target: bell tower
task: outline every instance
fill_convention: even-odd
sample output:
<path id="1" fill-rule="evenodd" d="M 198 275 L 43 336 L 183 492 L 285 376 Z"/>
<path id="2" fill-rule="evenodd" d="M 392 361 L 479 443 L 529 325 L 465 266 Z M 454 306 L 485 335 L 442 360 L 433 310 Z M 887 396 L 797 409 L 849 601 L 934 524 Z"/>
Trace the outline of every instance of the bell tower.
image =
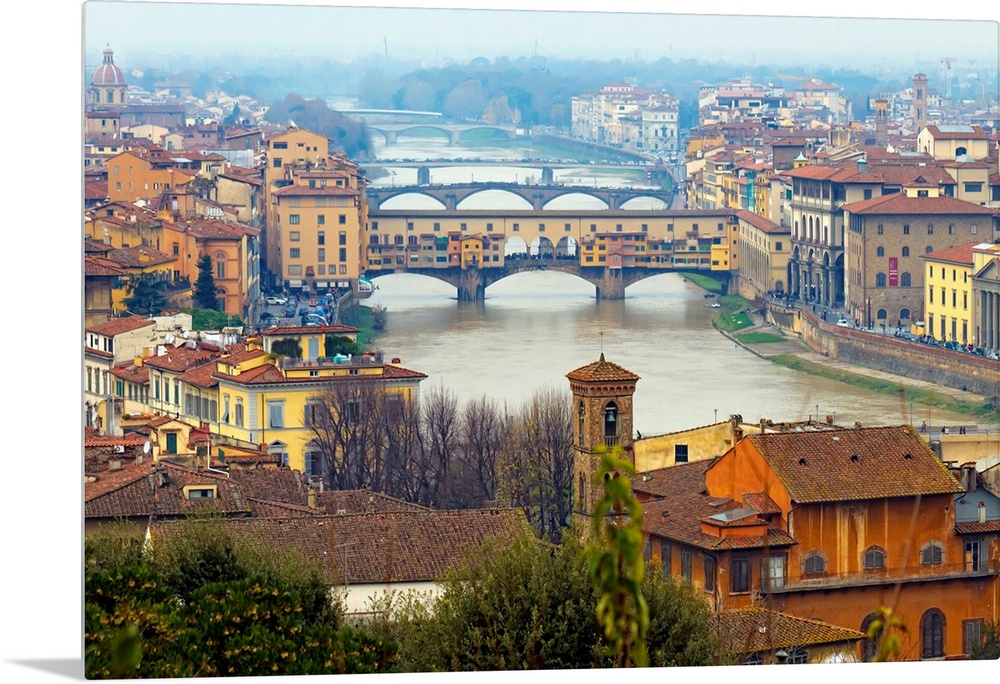
<path id="1" fill-rule="evenodd" d="M 600 461 L 594 450 L 598 445 L 610 448 L 622 446 L 624 458 L 634 465 L 633 444 L 633 397 L 639 376 L 613 363 L 606 361 L 603 352 L 598 361 L 568 373 L 573 401 L 573 432 L 574 464 L 573 489 L 574 521 L 581 530 L 587 529 L 597 495 L 593 485 L 593 478 Z"/>
<path id="2" fill-rule="evenodd" d="M 915 132 L 919 133 L 927 124 L 927 100 L 928 102 L 927 87 L 928 79 L 926 75 L 921 72 L 913 76 L 913 115 Z"/>
<path id="3" fill-rule="evenodd" d="M 888 143 L 888 101 L 883 98 L 875 99 L 875 145 L 880 148 L 885 149 Z"/>

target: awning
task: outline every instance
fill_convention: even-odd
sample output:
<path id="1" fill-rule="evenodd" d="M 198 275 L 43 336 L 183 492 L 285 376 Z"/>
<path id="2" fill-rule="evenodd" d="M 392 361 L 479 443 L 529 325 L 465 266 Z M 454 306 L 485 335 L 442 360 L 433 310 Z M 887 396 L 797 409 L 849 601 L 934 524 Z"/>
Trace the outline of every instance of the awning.
<path id="1" fill-rule="evenodd" d="M 288 282 L 288 286 L 291 287 L 301 287 L 302 285 L 302 280 L 300 279 L 290 279 Z"/>

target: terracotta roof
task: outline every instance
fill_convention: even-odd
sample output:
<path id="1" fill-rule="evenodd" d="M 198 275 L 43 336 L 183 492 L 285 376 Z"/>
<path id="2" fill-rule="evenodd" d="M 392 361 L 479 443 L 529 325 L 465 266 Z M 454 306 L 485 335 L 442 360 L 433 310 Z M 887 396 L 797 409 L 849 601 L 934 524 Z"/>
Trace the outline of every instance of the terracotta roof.
<path id="1" fill-rule="evenodd" d="M 125 460 L 121 469 L 117 470 L 104 470 L 96 473 L 88 472 L 85 477 L 84 492 L 84 502 L 98 498 L 115 491 L 122 489 L 135 482 L 143 479 L 150 473 L 151 459 L 140 462 L 136 460 Z M 87 481 L 94 478 L 93 482 Z"/>
<path id="2" fill-rule="evenodd" d="M 863 500 L 963 492 L 958 481 L 910 426 L 895 426 L 851 429 L 831 432 L 799 432 L 749 435 L 745 438 L 764 458 L 788 491 L 792 499 L 798 503 Z"/>
<path id="3" fill-rule="evenodd" d="M 304 505 L 308 503 L 306 494 L 306 490 L 298 473 L 288 468 L 239 468 L 231 471 L 230 476 L 233 481 L 239 485 L 248 497 L 277 501 L 291 504 Z"/>
<path id="4" fill-rule="evenodd" d="M 790 228 L 773 222 L 766 218 L 748 210 L 740 209 L 735 213 L 739 218 L 759 229 L 765 233 L 790 233 Z"/>
<path id="5" fill-rule="evenodd" d="M 173 348 L 166 346 L 166 352 L 162 355 L 152 356 L 144 359 L 144 365 L 163 370 L 178 372 L 183 372 L 198 365 L 204 364 L 214 359 L 218 355 L 201 347 L 194 349 L 185 346 Z M 210 366 L 214 369 L 215 365 L 213 362 Z"/>
<path id="6" fill-rule="evenodd" d="M 764 492 L 747 492 L 741 494 L 743 500 L 746 505 L 761 514 L 782 514 L 781 508 Z"/>
<path id="7" fill-rule="evenodd" d="M 229 240 L 240 240 L 246 236 L 256 237 L 261 231 L 245 224 L 215 219 L 196 218 L 187 221 L 182 224 L 188 234 L 198 239 Z"/>
<path id="8" fill-rule="evenodd" d="M 129 518 L 155 516 L 166 516 L 171 517 L 188 515 L 206 508 L 220 514 L 237 515 L 246 515 L 250 513 L 250 507 L 237 484 L 228 477 L 207 471 L 198 471 L 163 461 L 153 468 L 152 464 L 138 470 L 136 477 L 117 487 L 98 493 L 85 484 L 85 518 Z M 217 499 L 186 499 L 182 488 L 187 485 L 203 485 L 214 484 L 217 488 Z"/>
<path id="9" fill-rule="evenodd" d="M 143 365 L 138 367 L 134 362 L 127 362 L 114 367 L 110 371 L 115 377 L 135 383 L 142 384 L 148 384 L 149 380 L 149 369 Z"/>
<path id="10" fill-rule="evenodd" d="M 218 381 L 215 377 L 217 366 L 213 360 L 194 367 L 183 372 L 179 377 L 181 381 L 188 384 L 205 388 L 210 388 L 218 385 Z"/>
<path id="11" fill-rule="evenodd" d="M 602 352 L 599 360 L 568 373 L 566 377 L 572 381 L 589 382 L 630 382 L 640 380 L 639 376 L 614 363 L 606 361 Z"/>
<path id="12" fill-rule="evenodd" d="M 133 433 L 126 434 L 122 436 L 108 435 L 102 435 L 96 430 L 89 427 L 85 427 L 84 436 L 84 448 L 95 447 L 117 446 L 136 447 L 141 446 L 145 443 L 146 438 L 140 435 Z"/>
<path id="13" fill-rule="evenodd" d="M 966 245 L 959 246 L 938 250 L 921 255 L 921 258 L 947 262 L 964 265 L 973 265 L 973 248 L 981 242 L 973 242 Z"/>
<path id="14" fill-rule="evenodd" d="M 106 254 L 107 258 L 112 259 L 127 267 L 144 267 L 158 265 L 175 262 L 176 258 L 154 248 L 147 246 L 136 246 L 124 249 L 115 249 L 110 251 Z"/>
<path id="15" fill-rule="evenodd" d="M 292 504 L 287 502 L 247 497 L 250 503 L 253 516 L 263 518 L 280 518 L 325 515 L 324 511 L 318 508 L 311 508 L 306 504 Z"/>
<path id="16" fill-rule="evenodd" d="M 836 626 L 819 620 L 803 618 L 763 608 L 743 608 L 745 609 L 722 611 L 716 619 L 717 633 L 731 652 L 738 654 L 748 654 L 760 651 L 768 651 L 841 642 L 851 642 L 863 639 L 865 635 L 860 631 Z"/>
<path id="17" fill-rule="evenodd" d="M 360 191 L 354 188 L 332 185 L 311 188 L 306 185 L 289 185 L 273 192 L 272 195 L 279 196 L 320 196 L 327 195 L 350 196 L 360 195 Z"/>
<path id="18" fill-rule="evenodd" d="M 339 324 L 333 324 L 324 326 L 278 326 L 264 329 L 259 332 L 263 336 L 280 337 L 284 336 L 302 334 L 315 334 L 319 333 L 328 334 L 338 334 L 357 333 L 358 329 L 353 327 Z"/>
<path id="19" fill-rule="evenodd" d="M 431 509 L 380 493 L 367 490 L 326 490 L 318 495 L 318 500 L 325 513 L 332 515 L 350 515 L 368 513 L 380 513 L 418 511 L 427 511 Z"/>
<path id="20" fill-rule="evenodd" d="M 942 140 L 948 139 L 953 140 L 986 140 L 988 137 L 984 129 L 979 126 L 954 126 L 948 127 L 944 130 L 936 125 L 927 125 L 926 129 L 935 139 Z"/>
<path id="21" fill-rule="evenodd" d="M 435 581 L 444 579 L 448 571 L 461 563 L 466 553 L 472 552 L 490 537 L 510 541 L 518 534 L 530 530 L 522 511 L 511 509 L 500 510 L 418 511 L 350 515 L 231 519 L 223 521 L 227 529 L 269 547 L 295 553 L 316 561 L 332 581 L 339 583 L 353 584 Z M 168 536 L 181 531 L 175 522 L 154 525 L 154 536 Z"/>
<path id="22" fill-rule="evenodd" d="M 714 463 L 716 459 L 710 459 L 703 461 L 696 461 L 637 474 L 632 483 L 633 491 L 660 497 L 667 497 L 679 493 L 701 493 L 705 491 L 705 473 L 710 465 Z"/>
<path id="23" fill-rule="evenodd" d="M 955 524 L 955 530 L 957 534 L 978 534 L 1000 532 L 1000 520 L 993 520 L 984 522 L 960 522 Z"/>
<path id="24" fill-rule="evenodd" d="M 903 192 L 886 195 L 843 205 L 842 209 L 857 215 L 869 214 L 874 215 L 928 215 L 932 214 L 959 215 L 992 215 L 996 213 L 995 209 L 970 202 L 943 195 L 935 197 L 908 197 Z"/>
<path id="25" fill-rule="evenodd" d="M 138 316 L 124 316 L 110 319 L 106 322 L 84 328 L 84 331 L 111 337 L 128 332 L 156 325 L 154 320 Z"/>
<path id="26" fill-rule="evenodd" d="M 126 275 L 126 270 L 113 261 L 99 257 L 85 256 L 84 263 L 84 273 L 85 277 L 113 277 Z"/>

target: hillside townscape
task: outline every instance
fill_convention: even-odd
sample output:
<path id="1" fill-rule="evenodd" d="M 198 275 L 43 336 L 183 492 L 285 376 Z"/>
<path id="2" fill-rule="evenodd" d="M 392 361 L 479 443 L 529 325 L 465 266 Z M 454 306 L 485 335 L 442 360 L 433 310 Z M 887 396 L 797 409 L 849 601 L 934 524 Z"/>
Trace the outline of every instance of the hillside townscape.
<path id="1" fill-rule="evenodd" d="M 99 55 L 86 54 L 82 131 L 84 663 L 87 678 L 166 677 L 1000 659 L 1000 107 L 997 69 L 945 56 L 896 74 L 676 59 L 578 64 L 537 55 L 406 67 L 388 57 L 380 68 L 335 63 L 272 75 L 122 62 L 110 38 Z"/>

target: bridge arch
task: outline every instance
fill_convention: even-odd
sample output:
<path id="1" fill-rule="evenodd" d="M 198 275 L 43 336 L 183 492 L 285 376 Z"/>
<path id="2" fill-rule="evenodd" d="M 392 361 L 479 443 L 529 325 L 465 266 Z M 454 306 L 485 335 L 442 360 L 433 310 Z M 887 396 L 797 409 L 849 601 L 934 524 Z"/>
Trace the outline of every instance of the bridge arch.
<path id="1" fill-rule="evenodd" d="M 556 258 L 572 257 L 577 255 L 578 251 L 578 243 L 572 236 L 564 236 L 556 243 Z"/>
<path id="2" fill-rule="evenodd" d="M 410 188 L 404 192 L 391 193 L 380 198 L 378 208 L 387 210 L 398 209 L 405 209 L 420 210 L 429 209 L 433 210 L 440 209 L 447 209 L 446 204 L 432 193 L 424 192 Z"/>
<path id="3" fill-rule="evenodd" d="M 480 209 L 532 209 L 531 202 L 522 194 L 506 189 L 484 188 L 480 190 L 474 190 L 458 201 L 456 208 L 461 210 Z M 520 206 L 510 206 L 513 201 L 519 202 Z"/>
<path id="4" fill-rule="evenodd" d="M 644 196 L 633 197 L 622 203 L 620 209 L 641 210 L 656 210 L 669 209 L 668 204 L 662 199 L 652 196 Z"/>
<path id="5" fill-rule="evenodd" d="M 532 240 L 529 250 L 531 256 L 545 259 L 549 259 L 554 257 L 556 251 L 555 246 L 549 238 L 545 236 L 538 236 Z"/>
<path id="6" fill-rule="evenodd" d="M 599 197 L 587 192 L 581 188 L 576 188 L 572 190 L 561 194 L 551 199 L 544 204 L 543 209 L 548 210 L 605 210 L 609 208 L 609 204 Z"/>

